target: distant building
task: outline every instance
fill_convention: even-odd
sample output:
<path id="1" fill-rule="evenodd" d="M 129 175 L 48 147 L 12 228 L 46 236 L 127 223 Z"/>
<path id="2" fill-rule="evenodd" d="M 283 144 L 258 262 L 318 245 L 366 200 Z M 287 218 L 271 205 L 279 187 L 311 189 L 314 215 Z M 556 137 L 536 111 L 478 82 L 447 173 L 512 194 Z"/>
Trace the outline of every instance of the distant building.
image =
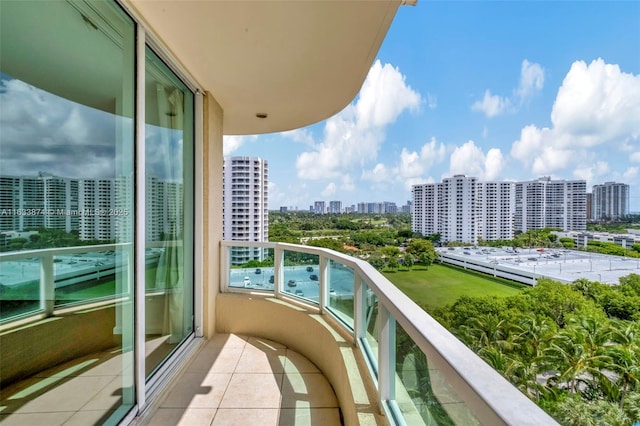
<path id="1" fill-rule="evenodd" d="M 603 184 L 592 186 L 592 198 L 591 215 L 594 221 L 613 220 L 618 220 L 629 214 L 629 185 L 621 183 L 611 182 L 606 182 Z"/>
<path id="2" fill-rule="evenodd" d="M 544 177 L 536 180 L 515 183 L 515 224 L 514 231 L 524 232 L 535 229 L 550 228 L 557 228 L 565 231 L 574 230 L 586 230 L 586 182 L 582 180 L 553 180 L 549 177 Z"/>
<path id="3" fill-rule="evenodd" d="M 428 235 L 439 233 L 443 242 L 452 241 L 475 243 L 477 239 L 477 224 L 476 211 L 477 193 L 476 178 L 463 175 L 455 175 L 454 177 L 443 179 L 442 183 L 414 185 L 412 189 L 413 200 L 412 205 L 412 230 L 423 235 Z"/>
<path id="4" fill-rule="evenodd" d="M 516 231 L 525 232 L 532 229 L 551 228 L 582 231 L 586 229 L 586 181 L 551 180 L 547 177 L 525 182 L 477 182 L 476 178 L 457 175 L 438 183 L 414 185 L 412 189 L 412 230 L 425 235 L 439 233 L 443 242 L 456 241 L 475 244 L 478 238 L 489 240 L 512 239 Z"/>
<path id="5" fill-rule="evenodd" d="M 261 242 L 268 241 L 268 230 L 269 226 L 268 211 L 268 165 L 267 161 L 257 157 L 225 157 L 223 168 L 223 238 L 227 240 L 242 241 L 256 241 Z M 262 248 L 253 248 L 233 247 L 231 251 L 231 263 L 235 265 L 242 264 L 252 260 L 264 260 L 265 252 Z"/>
<path id="6" fill-rule="evenodd" d="M 485 240 L 505 240 L 512 239 L 514 234 L 515 189 L 515 184 L 512 182 L 478 182 L 477 187 L 477 192 L 476 215 L 478 226 L 477 232 L 479 237 Z"/>
<path id="7" fill-rule="evenodd" d="M 326 212 L 326 203 L 323 201 L 315 201 L 313 206 L 313 210 L 312 211 L 316 214 L 325 214 Z"/>
<path id="8" fill-rule="evenodd" d="M 342 213 L 342 202 L 340 201 L 330 201 L 329 204 L 329 208 L 328 212 L 331 214 L 338 214 Z"/>
<path id="9" fill-rule="evenodd" d="M 288 212 L 288 207 L 284 206 L 281 206 L 279 210 L 281 213 L 285 213 Z"/>

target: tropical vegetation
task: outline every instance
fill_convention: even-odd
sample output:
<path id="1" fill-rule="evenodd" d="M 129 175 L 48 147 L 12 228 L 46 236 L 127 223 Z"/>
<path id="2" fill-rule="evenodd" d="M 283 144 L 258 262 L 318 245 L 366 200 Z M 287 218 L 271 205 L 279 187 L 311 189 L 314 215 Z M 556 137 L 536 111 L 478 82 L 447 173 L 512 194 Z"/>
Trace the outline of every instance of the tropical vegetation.
<path id="1" fill-rule="evenodd" d="M 431 314 L 488 363 L 561 423 L 568 425 L 631 425 L 640 420 L 640 275 L 632 274 L 620 279 L 620 286 L 611 286 L 583 279 L 569 285 L 547 280 L 540 280 L 538 285 L 506 298 L 462 296 L 452 305 L 431 310 Z"/>

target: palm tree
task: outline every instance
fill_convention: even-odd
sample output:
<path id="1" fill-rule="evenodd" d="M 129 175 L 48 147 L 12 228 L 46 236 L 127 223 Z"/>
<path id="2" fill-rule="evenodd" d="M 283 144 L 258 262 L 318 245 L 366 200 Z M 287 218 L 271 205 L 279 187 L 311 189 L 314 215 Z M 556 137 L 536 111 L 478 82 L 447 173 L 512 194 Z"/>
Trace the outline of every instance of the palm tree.
<path id="1" fill-rule="evenodd" d="M 548 347 L 544 349 L 541 364 L 548 370 L 557 371 L 556 377 L 549 379 L 548 383 L 559 385 L 568 389 L 572 396 L 581 390 L 581 384 L 597 388 L 600 380 L 609 380 L 607 376 L 603 374 L 602 370 L 610 370 L 612 366 L 612 361 L 610 356 L 606 354 L 604 345 L 595 351 L 589 337 L 579 330 L 574 328 L 564 330 L 555 336 Z"/>
<path id="2" fill-rule="evenodd" d="M 540 318 L 533 315 L 524 315 L 517 318 L 512 326 L 510 332 L 513 336 L 513 341 L 515 345 L 515 349 L 520 357 L 527 361 L 542 356 L 542 349 L 556 332 L 556 325 L 548 318 L 544 317 Z"/>

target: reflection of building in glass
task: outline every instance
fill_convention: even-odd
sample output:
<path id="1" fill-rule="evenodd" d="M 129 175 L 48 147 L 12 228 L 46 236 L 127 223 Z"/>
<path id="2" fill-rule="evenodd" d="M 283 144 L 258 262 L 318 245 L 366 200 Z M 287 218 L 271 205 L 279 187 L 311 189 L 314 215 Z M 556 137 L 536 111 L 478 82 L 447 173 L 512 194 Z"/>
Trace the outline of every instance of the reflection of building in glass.
<path id="1" fill-rule="evenodd" d="M 255 157 L 225 157 L 223 168 L 223 238 L 227 240 L 242 241 L 268 241 L 268 161 Z M 250 248 L 234 247 L 231 253 L 231 264 L 241 264 L 251 260 L 264 260 L 264 250 L 257 248 Z"/>
<path id="2" fill-rule="evenodd" d="M 40 228 L 57 229 L 67 232 L 77 231 L 80 240 L 119 241 L 130 241 L 133 234 L 131 215 L 133 196 L 129 177 L 119 177 L 115 179 L 84 179 L 64 178 L 41 172 L 38 176 L 0 176 L 0 231 L 26 231 Z M 162 181 L 154 177 L 149 177 L 147 181 L 147 241 L 171 238 L 180 235 L 183 230 L 182 208 L 184 193 L 182 183 Z"/>
<path id="3" fill-rule="evenodd" d="M 182 209 L 184 194 L 183 183 L 162 181 L 155 177 L 151 176 L 147 176 L 146 187 L 146 198 L 147 202 L 146 211 L 146 237 L 147 241 L 156 241 L 170 239 L 181 235 L 183 231 L 183 213 Z"/>

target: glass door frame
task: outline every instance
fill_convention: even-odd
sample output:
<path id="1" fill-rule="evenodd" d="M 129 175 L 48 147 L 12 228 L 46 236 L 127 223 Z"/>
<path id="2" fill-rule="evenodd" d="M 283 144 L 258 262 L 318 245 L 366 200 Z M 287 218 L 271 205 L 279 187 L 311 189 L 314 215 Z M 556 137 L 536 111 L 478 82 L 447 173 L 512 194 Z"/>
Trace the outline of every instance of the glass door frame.
<path id="1" fill-rule="evenodd" d="M 198 231 L 204 228 L 204 213 L 203 209 L 204 193 L 204 157 L 203 153 L 204 141 L 204 92 L 189 73 L 181 67 L 173 55 L 146 29 L 140 16 L 120 0 L 114 0 L 135 22 L 136 37 L 135 60 L 135 188 L 134 192 L 136 212 L 134 230 L 134 342 L 136 403 L 131 411 L 123 420 L 123 424 L 129 423 L 149 406 L 162 388 L 167 384 L 180 361 L 192 350 L 196 339 L 203 337 L 203 262 L 204 234 Z M 146 207 L 145 126 L 145 72 L 146 68 L 145 49 L 147 45 L 194 94 L 194 112 L 193 133 L 194 137 L 193 182 L 193 222 L 194 233 L 193 240 L 193 299 L 194 331 L 166 361 L 158 370 L 156 374 L 147 381 L 145 371 L 146 360 L 145 343 L 145 248 L 146 233 L 145 229 Z"/>

